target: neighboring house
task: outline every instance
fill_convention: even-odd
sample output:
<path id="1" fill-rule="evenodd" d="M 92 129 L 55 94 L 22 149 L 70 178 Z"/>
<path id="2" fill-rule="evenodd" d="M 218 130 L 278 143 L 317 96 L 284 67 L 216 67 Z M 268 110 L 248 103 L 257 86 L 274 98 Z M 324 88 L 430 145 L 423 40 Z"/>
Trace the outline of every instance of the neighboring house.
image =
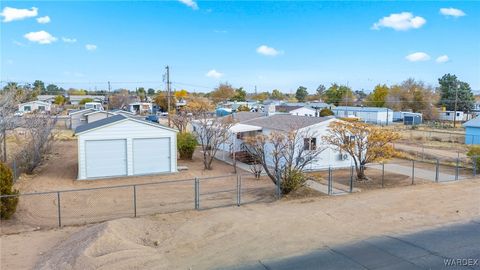
<path id="1" fill-rule="evenodd" d="M 418 125 L 422 123 L 423 119 L 423 115 L 420 113 L 406 112 L 400 111 L 398 112 L 394 112 L 393 115 L 393 121 L 396 122 L 402 122 L 406 125 Z"/>
<path id="2" fill-rule="evenodd" d="M 84 104 L 85 109 L 105 110 L 104 109 L 102 103 L 98 102 L 88 102 Z"/>
<path id="3" fill-rule="evenodd" d="M 152 113 L 152 105 L 151 103 L 143 102 L 136 102 L 128 104 L 128 111 L 129 111 L 136 114 L 148 114 Z"/>
<path id="4" fill-rule="evenodd" d="M 479 113 L 480 111 L 480 96 L 478 95 L 476 95 L 475 98 L 474 108 L 473 111 L 477 113 Z"/>
<path id="5" fill-rule="evenodd" d="M 465 128 L 465 144 L 469 145 L 476 144 L 480 144 L 480 117 L 476 117 L 476 118 L 470 120 L 463 124 Z"/>
<path id="6" fill-rule="evenodd" d="M 439 115 L 439 120 L 444 121 L 457 121 L 461 122 L 465 121 L 470 120 L 472 116 L 469 114 L 465 113 L 462 111 L 441 111 L 437 114 Z M 456 118 L 455 116 L 456 113 Z"/>
<path id="7" fill-rule="evenodd" d="M 262 134 L 268 135 L 274 132 L 288 132 L 292 130 L 297 130 L 301 136 L 308 136 L 299 140 L 303 142 L 299 147 L 316 147 L 321 147 L 326 149 L 318 156 L 318 158 L 304 169 L 309 170 L 324 170 L 330 167 L 349 167 L 353 164 L 350 156 L 341 152 L 333 146 L 324 144 L 323 136 L 328 134 L 329 124 L 335 121 L 343 121 L 332 117 L 321 117 L 299 116 L 287 114 L 276 114 L 268 116 L 246 112 L 239 112 L 234 119 L 237 123 L 230 128 L 229 140 L 224 144 L 219 146 L 219 149 L 230 154 L 244 152 L 248 146 L 245 142 L 246 137 Z M 201 128 L 193 122 L 194 130 Z"/>
<path id="8" fill-rule="evenodd" d="M 54 103 L 56 96 L 57 95 L 38 95 L 37 98 L 38 101 L 41 101 L 46 102 L 52 104 Z"/>
<path id="9" fill-rule="evenodd" d="M 290 111 L 289 114 L 293 115 L 304 116 L 308 116 L 313 117 L 317 116 L 317 114 L 316 110 L 311 108 L 306 107 L 302 107 Z"/>
<path id="10" fill-rule="evenodd" d="M 97 110 L 99 111 L 95 111 L 87 113 L 84 115 L 86 119 L 86 123 L 90 123 L 116 115 L 118 114 L 111 112 L 107 111 L 103 111 Z"/>
<path id="11" fill-rule="evenodd" d="M 124 115 L 124 116 L 128 117 L 132 117 L 136 115 L 137 114 L 128 111 L 117 109 L 109 111 L 109 112 L 116 114 Z"/>
<path id="12" fill-rule="evenodd" d="M 105 101 L 105 96 L 97 95 L 71 95 L 68 97 L 69 99 L 70 104 L 75 105 L 79 105 L 80 101 L 81 101 L 84 99 L 90 99 L 94 102 L 98 102 L 103 104 Z"/>
<path id="13" fill-rule="evenodd" d="M 37 101 L 32 101 L 24 103 L 18 105 L 18 111 L 22 113 L 39 112 L 41 112 L 50 113 L 51 109 L 51 103 L 41 101 L 35 100 Z"/>
<path id="14" fill-rule="evenodd" d="M 165 173 L 172 173 L 177 172 L 177 158 L 176 137 L 178 131 L 155 123 L 131 118 L 120 115 L 116 115 L 101 120 L 78 127 L 75 131 L 78 141 L 78 179 L 83 180 L 114 177 L 143 175 Z"/>
<path id="15" fill-rule="evenodd" d="M 338 117 L 345 118 L 357 118 L 361 121 L 367 123 L 377 124 L 384 125 L 390 125 L 393 121 L 393 111 L 387 108 L 367 107 L 338 106 L 338 107 L 331 108 L 332 112 Z"/>
<path id="16" fill-rule="evenodd" d="M 69 122 L 70 129 L 74 130 L 78 127 L 87 124 L 87 117 L 86 115 L 88 114 L 97 111 L 94 109 L 84 109 L 80 110 L 73 110 L 68 113 L 68 115 L 70 119 L 70 124 Z"/>

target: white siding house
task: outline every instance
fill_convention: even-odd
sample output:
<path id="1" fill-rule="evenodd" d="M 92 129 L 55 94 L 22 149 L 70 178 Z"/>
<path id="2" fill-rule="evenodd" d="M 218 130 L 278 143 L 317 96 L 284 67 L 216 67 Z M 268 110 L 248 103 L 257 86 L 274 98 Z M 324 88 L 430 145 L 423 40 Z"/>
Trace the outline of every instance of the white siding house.
<path id="1" fill-rule="evenodd" d="M 462 111 L 457 111 L 456 113 L 456 117 L 453 115 L 455 115 L 455 111 L 443 111 L 439 112 L 439 120 L 446 121 L 454 121 L 454 119 L 457 121 L 466 121 L 471 119 L 470 115 L 465 113 Z"/>
<path id="2" fill-rule="evenodd" d="M 177 172 L 177 155 L 176 140 L 177 130 L 173 129 L 150 122 L 140 120 L 126 117 L 122 115 L 116 115 L 78 127 L 75 132 L 78 139 L 78 179 L 80 180 L 127 176 L 145 175 L 149 174 L 170 173 Z"/>
<path id="3" fill-rule="evenodd" d="M 393 111 L 387 108 L 367 107 L 342 106 L 339 106 L 331 109 L 335 115 L 335 116 L 345 118 L 357 118 L 361 121 L 367 123 L 377 124 L 384 125 L 390 125 L 393 121 Z"/>
<path id="4" fill-rule="evenodd" d="M 18 105 L 18 111 L 23 113 L 38 112 L 45 112 L 49 113 L 51 110 L 51 105 L 50 103 L 36 100 L 37 101 L 33 101 L 24 103 Z"/>
<path id="5" fill-rule="evenodd" d="M 219 150 L 224 151 L 231 155 L 235 152 L 243 152 L 247 146 L 243 140 L 248 136 L 252 136 L 259 133 L 268 135 L 272 132 L 288 132 L 291 130 L 297 130 L 300 137 L 305 136 L 299 140 L 302 143 L 297 147 L 304 147 L 303 143 L 305 139 L 312 141 L 315 146 L 324 149 L 314 162 L 308 165 L 305 170 L 324 170 L 330 167 L 334 168 L 349 167 L 352 165 L 353 159 L 345 153 L 341 153 L 337 148 L 331 145 L 327 145 L 323 142 L 322 137 L 328 134 L 329 126 L 333 121 L 343 121 L 332 117 L 321 117 L 299 116 L 287 114 L 278 114 L 258 117 L 252 113 L 237 113 L 237 118 L 246 118 L 246 120 L 238 122 L 230 128 L 229 140 L 224 144 L 219 146 Z M 243 114 L 249 115 L 251 117 L 239 117 Z M 267 152 L 267 159 L 271 161 L 272 159 Z M 201 128 L 192 123 L 196 130 Z M 267 144 L 267 149 L 270 147 Z"/>
<path id="6" fill-rule="evenodd" d="M 316 111 L 314 109 L 306 107 L 300 107 L 302 108 L 295 109 L 290 111 L 289 114 L 293 115 L 302 116 L 309 116 L 313 117 L 316 116 Z"/>
<path id="7" fill-rule="evenodd" d="M 86 123 L 90 123 L 116 115 L 116 113 L 114 113 L 106 111 L 96 111 L 92 112 L 85 114 L 86 119 Z"/>

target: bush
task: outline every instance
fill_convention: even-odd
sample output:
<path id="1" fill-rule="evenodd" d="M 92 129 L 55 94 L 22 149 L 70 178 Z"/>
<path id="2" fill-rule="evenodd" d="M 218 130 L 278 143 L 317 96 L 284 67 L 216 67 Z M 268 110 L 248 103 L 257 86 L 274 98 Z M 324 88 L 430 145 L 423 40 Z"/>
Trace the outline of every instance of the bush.
<path id="1" fill-rule="evenodd" d="M 4 164 L 5 163 L 0 163 L 0 195 L 14 195 L 18 194 L 18 190 L 13 189 L 13 175 L 11 169 Z M 0 217 L 3 221 L 3 219 L 8 219 L 15 213 L 18 202 L 18 197 L 8 197 L 6 198 L 0 198 Z"/>
<path id="2" fill-rule="evenodd" d="M 283 175 L 282 180 L 281 186 L 282 194 L 287 194 L 291 192 L 296 190 L 304 185 L 306 178 L 304 174 L 300 171 L 296 170 L 292 170 L 288 171 L 285 171 Z"/>
<path id="3" fill-rule="evenodd" d="M 323 108 L 320 112 L 319 114 L 321 118 L 322 117 L 330 116 L 334 115 L 333 111 L 328 108 Z"/>
<path id="4" fill-rule="evenodd" d="M 472 159 L 472 164 L 474 161 L 477 169 L 477 170 L 479 169 L 480 161 L 480 146 L 471 146 L 468 151 L 466 155 Z"/>
<path id="5" fill-rule="evenodd" d="M 177 148 L 179 152 L 180 156 L 180 159 L 189 160 L 191 160 L 193 156 L 194 151 L 197 145 L 197 141 L 194 135 L 190 133 L 186 132 L 184 133 L 179 133 L 177 137 Z"/>

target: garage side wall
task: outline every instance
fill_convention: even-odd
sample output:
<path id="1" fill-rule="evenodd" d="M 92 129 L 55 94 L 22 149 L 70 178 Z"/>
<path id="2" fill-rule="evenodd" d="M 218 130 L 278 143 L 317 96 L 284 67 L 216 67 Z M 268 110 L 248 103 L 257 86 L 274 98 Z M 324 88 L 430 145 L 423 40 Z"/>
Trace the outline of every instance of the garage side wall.
<path id="1" fill-rule="evenodd" d="M 171 172 L 177 172 L 177 157 L 176 132 L 166 129 L 156 127 L 149 125 L 129 120 L 107 126 L 78 135 L 78 180 L 82 180 L 87 179 L 86 168 L 86 151 L 85 141 L 92 140 L 102 140 L 125 139 L 127 144 L 127 175 L 133 175 L 133 139 L 152 138 L 170 138 L 171 159 L 170 166 Z"/>

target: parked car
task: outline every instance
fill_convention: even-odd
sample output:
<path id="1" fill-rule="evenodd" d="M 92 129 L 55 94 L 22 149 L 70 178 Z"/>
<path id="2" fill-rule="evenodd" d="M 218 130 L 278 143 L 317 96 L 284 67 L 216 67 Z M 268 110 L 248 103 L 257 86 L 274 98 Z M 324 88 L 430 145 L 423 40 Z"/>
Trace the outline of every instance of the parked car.
<path id="1" fill-rule="evenodd" d="M 145 119 L 145 120 L 158 123 L 159 121 L 159 119 L 157 115 L 148 115 Z"/>
<path id="2" fill-rule="evenodd" d="M 14 116 L 19 116 L 20 117 L 24 115 L 24 113 L 20 111 L 16 111 L 14 114 Z"/>

